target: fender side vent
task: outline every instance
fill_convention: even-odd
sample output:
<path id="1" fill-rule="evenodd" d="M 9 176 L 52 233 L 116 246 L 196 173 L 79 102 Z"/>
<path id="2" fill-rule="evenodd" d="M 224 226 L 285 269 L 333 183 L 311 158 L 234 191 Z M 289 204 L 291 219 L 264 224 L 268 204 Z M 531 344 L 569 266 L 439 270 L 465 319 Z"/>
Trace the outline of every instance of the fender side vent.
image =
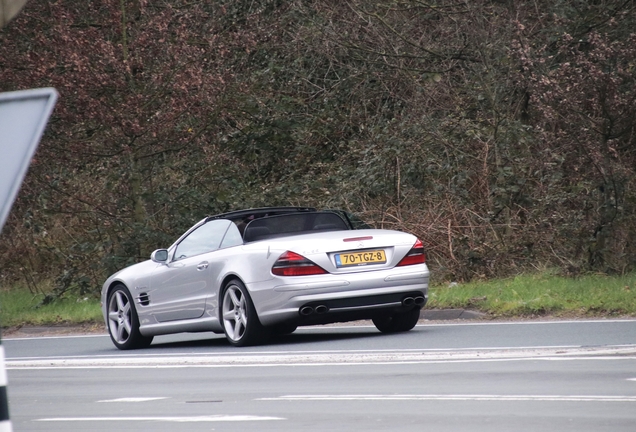
<path id="1" fill-rule="evenodd" d="M 137 298 L 138 301 L 141 306 L 148 306 L 150 302 L 149 296 L 148 293 L 140 293 Z"/>

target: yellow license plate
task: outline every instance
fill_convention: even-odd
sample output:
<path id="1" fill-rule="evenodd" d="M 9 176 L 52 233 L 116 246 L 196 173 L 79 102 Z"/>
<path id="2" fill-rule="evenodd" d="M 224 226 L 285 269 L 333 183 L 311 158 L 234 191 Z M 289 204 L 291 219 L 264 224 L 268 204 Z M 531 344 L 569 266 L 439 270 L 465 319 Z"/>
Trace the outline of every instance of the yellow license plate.
<path id="1" fill-rule="evenodd" d="M 386 255 L 384 250 L 368 250 L 366 251 L 361 251 L 345 253 L 335 254 L 336 267 L 358 266 L 362 265 L 386 263 Z"/>

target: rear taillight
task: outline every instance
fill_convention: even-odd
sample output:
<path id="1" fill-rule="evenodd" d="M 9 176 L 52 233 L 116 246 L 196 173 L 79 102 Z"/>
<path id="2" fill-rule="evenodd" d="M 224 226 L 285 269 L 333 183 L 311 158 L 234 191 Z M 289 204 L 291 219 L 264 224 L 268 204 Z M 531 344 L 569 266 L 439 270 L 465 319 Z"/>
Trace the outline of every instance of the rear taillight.
<path id="1" fill-rule="evenodd" d="M 279 276 L 303 276 L 323 274 L 327 274 L 327 271 L 303 256 L 293 252 L 287 251 L 280 256 L 272 268 L 272 274 Z"/>
<path id="2" fill-rule="evenodd" d="M 424 248 L 422 242 L 418 239 L 414 245 L 404 258 L 396 266 L 404 266 L 418 264 L 422 264 L 426 262 L 426 256 L 424 252 Z"/>

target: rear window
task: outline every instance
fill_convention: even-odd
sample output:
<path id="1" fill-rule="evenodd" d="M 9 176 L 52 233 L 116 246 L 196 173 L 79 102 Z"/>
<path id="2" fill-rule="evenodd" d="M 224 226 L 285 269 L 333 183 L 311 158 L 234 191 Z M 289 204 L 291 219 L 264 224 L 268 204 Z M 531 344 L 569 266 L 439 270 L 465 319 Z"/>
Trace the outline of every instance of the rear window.
<path id="1" fill-rule="evenodd" d="M 252 221 L 246 226 L 243 237 L 245 242 L 257 241 L 263 239 L 288 235 L 296 235 L 311 232 L 348 230 L 349 228 L 346 222 L 338 215 L 332 212 L 312 212 L 310 213 L 295 213 L 262 218 Z"/>

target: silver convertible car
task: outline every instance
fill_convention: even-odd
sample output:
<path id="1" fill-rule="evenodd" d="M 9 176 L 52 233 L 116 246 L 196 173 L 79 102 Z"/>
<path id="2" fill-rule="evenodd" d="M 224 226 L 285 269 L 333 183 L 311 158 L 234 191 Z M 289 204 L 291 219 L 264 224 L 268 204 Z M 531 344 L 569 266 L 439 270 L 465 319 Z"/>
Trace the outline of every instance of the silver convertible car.
<path id="1" fill-rule="evenodd" d="M 272 334 L 289 334 L 301 326 L 370 319 L 379 330 L 386 333 L 409 331 L 417 324 L 421 308 L 427 303 L 429 272 L 422 242 L 413 235 L 397 231 L 373 229 L 344 211 L 294 207 L 279 207 L 244 210 L 207 217 L 188 230 L 170 248 L 153 251 L 150 260 L 130 266 L 109 277 L 104 284 L 101 295 L 103 315 L 112 341 L 119 350 L 148 347 L 154 336 L 173 333 L 210 331 L 224 334 L 231 345 L 244 346 L 265 343 Z"/>

